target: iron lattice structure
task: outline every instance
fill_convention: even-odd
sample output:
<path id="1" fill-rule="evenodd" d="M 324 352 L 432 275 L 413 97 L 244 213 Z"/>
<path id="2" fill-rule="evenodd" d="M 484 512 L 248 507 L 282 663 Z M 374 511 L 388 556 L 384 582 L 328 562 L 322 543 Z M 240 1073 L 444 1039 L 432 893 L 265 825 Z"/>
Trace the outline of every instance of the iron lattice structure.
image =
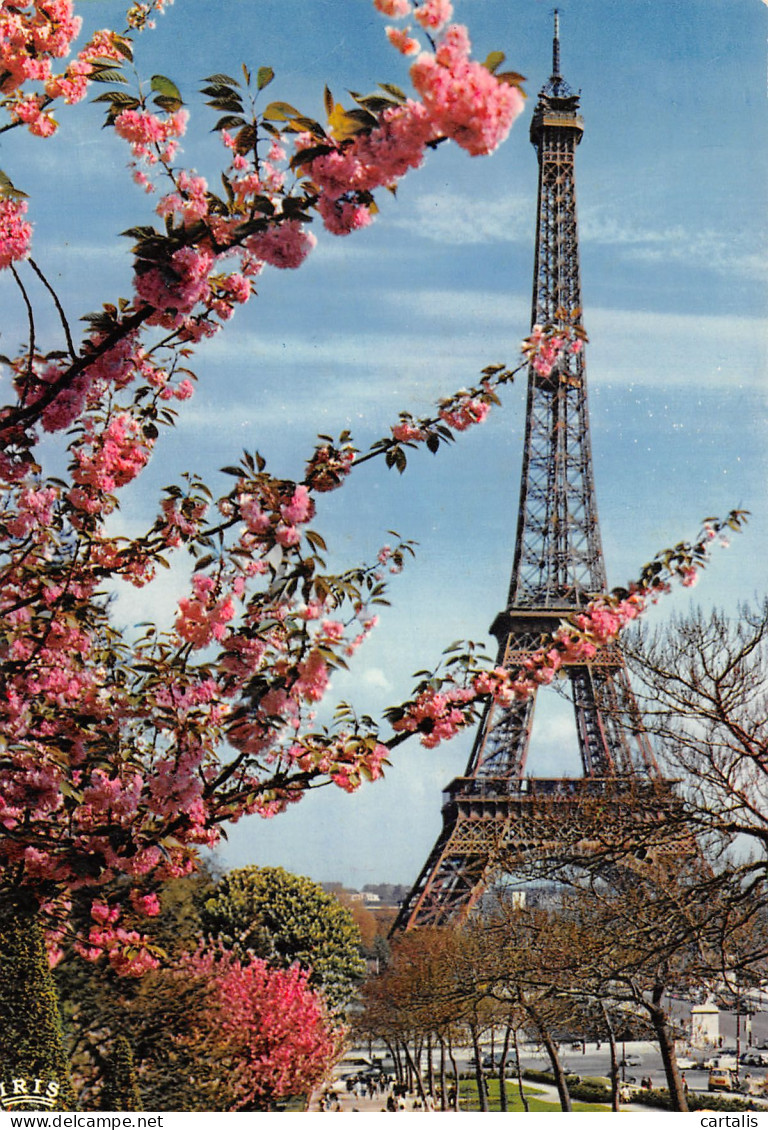
<path id="1" fill-rule="evenodd" d="M 393 928 L 443 924 L 466 916 L 499 874 L 523 871 L 534 860 L 596 851 L 626 857 L 652 844 L 679 803 L 657 765 L 632 691 L 619 645 L 604 647 L 593 661 L 570 664 L 565 672 L 571 689 L 583 778 L 536 779 L 525 776 L 536 696 L 506 708 L 488 706 L 482 719 L 464 776 L 454 780 L 444 794 L 442 831 Z M 586 364 L 583 350 L 566 353 L 547 377 L 529 367 L 524 454 L 514 561 L 507 606 L 490 628 L 499 642 L 498 663 L 516 668 L 541 647 L 563 619 L 607 587 L 595 498 L 587 397 Z M 578 97 L 560 75 L 559 26 L 556 14 L 552 75 L 540 93 L 529 133 L 538 155 L 539 177 L 532 324 L 561 328 L 580 319 L 581 293 L 574 158 L 583 130 Z M 668 839 L 656 846 L 663 852 L 681 849 Z"/>

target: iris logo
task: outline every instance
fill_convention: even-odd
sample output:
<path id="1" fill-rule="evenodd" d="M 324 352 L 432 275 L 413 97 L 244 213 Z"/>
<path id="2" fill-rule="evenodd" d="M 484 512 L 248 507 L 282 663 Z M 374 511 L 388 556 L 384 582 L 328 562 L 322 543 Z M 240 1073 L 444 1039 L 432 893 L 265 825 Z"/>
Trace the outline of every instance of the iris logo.
<path id="1" fill-rule="evenodd" d="M 35 1110 L 52 1108 L 60 1092 L 60 1085 L 58 1081 L 35 1078 L 29 1079 L 21 1077 L 5 1080 L 0 1080 L 0 1109 L 8 1111 L 23 1109 Z"/>

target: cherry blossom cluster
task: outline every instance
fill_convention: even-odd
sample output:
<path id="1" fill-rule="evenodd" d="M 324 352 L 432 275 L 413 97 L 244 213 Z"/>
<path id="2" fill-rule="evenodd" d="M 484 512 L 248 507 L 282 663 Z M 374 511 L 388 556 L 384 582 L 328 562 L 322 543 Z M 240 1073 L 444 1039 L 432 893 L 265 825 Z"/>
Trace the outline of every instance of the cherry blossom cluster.
<path id="1" fill-rule="evenodd" d="M 4 4 L 0 12 L 0 70 L 4 74 L 0 89 L 3 105 L 13 122 L 26 124 L 31 133 L 41 137 L 51 136 L 59 126 L 49 109 L 58 98 L 71 105 L 85 98 L 89 84 L 95 76 L 130 57 L 130 46 L 127 38 L 107 30 L 97 31 L 62 73 L 54 73 L 53 61 L 67 56 L 81 29 L 81 19 L 74 15 L 72 0 L 23 0 L 19 3 Z M 29 84 L 37 84 L 39 91 L 28 91 Z"/>
<path id="2" fill-rule="evenodd" d="M 534 325 L 530 335 L 523 341 L 522 350 L 536 374 L 545 378 L 549 377 L 562 358 L 570 354 L 578 354 L 582 350 L 586 337 L 582 327 L 576 322 L 564 322 L 564 312 L 558 310 L 558 323 L 554 326 Z"/>
<path id="3" fill-rule="evenodd" d="M 318 194 L 316 207 L 329 231 L 340 236 L 370 224 L 375 208 L 371 193 L 382 186 L 392 187 L 409 170 L 421 165 L 427 147 L 448 137 L 472 155 L 486 155 L 494 151 L 507 134 L 524 106 L 524 97 L 517 84 L 518 76 L 496 76 L 490 69 L 470 59 L 470 42 L 466 28 L 460 25 L 445 26 L 452 14 L 452 5 L 445 0 L 428 0 L 416 8 L 413 16 L 430 37 L 443 32 L 434 52 L 421 52 L 410 69 L 411 81 L 421 100 L 403 99 L 384 108 L 370 126 L 360 126 L 359 120 L 336 103 L 329 117 L 333 138 L 306 132 L 297 138 L 295 163 L 300 163 Z M 391 27 L 386 30 L 391 41 L 403 54 L 418 54 L 420 44 L 405 31 Z M 411 13 L 411 4 L 374 0 L 374 6 L 384 15 L 398 19 Z M 364 107 L 376 105 L 373 99 L 359 100 Z"/>
<path id="4" fill-rule="evenodd" d="M 119 976 L 141 977 L 148 971 L 158 968 L 160 964 L 160 950 L 150 942 L 148 938 L 134 929 L 127 928 L 120 924 L 121 908 L 96 899 L 91 906 L 92 925 L 85 940 L 76 939 L 74 943 L 75 952 L 92 963 L 104 958 Z M 148 895 L 143 900 L 146 905 L 141 910 L 148 916 L 153 916 L 160 910 L 156 896 Z"/>
<path id="5" fill-rule="evenodd" d="M 114 506 L 114 496 L 144 467 L 150 446 L 136 416 L 114 409 L 102 419 L 85 416 L 72 443 L 71 487 L 22 485 L 14 489 L 1 516 L 7 537 L 0 579 L 0 657 L 8 680 L 0 715 L 11 759 L 0 792 L 0 821 L 6 834 L 0 847 L 3 864 L 30 885 L 98 888 L 125 874 L 139 884 L 146 876 L 183 874 L 191 864 L 194 845 L 216 843 L 219 823 L 253 811 L 270 817 L 301 797 L 308 781 L 321 777 L 348 791 L 380 776 L 387 751 L 374 734 L 311 732 L 314 711 L 328 689 L 332 669 L 351 657 L 377 622 L 366 603 L 380 600 L 382 558 L 401 568 L 403 547 L 386 547 L 371 566 L 334 579 L 319 572 L 314 552 L 320 537 L 307 528 L 316 510 L 309 485 L 271 478 L 251 460 L 218 506 L 223 530 L 232 531 L 231 553 L 211 571 L 199 570 L 192 576 L 190 596 L 181 598 L 174 630 L 159 638 L 154 632 L 131 649 L 112 634 L 97 588 L 103 575 L 122 573 L 135 582 L 162 551 L 184 541 L 205 542 L 208 506 L 201 483 L 170 491 L 151 535 L 125 545 L 103 533 L 103 522 Z M 96 908 L 93 925 L 77 952 L 94 959 L 103 954 L 120 972 L 135 973 L 151 965 L 152 956 L 137 934 Z M 152 898 L 135 896 L 134 911 L 152 914 Z M 190 656 L 217 646 L 219 659 L 206 656 L 196 668 Z M 236 760 L 222 759 L 221 744 L 227 735 Z M 265 584 L 247 600 L 248 584 Z"/>
<path id="6" fill-rule="evenodd" d="M 13 263 L 29 258 L 32 228 L 26 219 L 27 205 L 26 201 L 3 196 L 0 200 L 0 270 L 9 268 Z"/>
<path id="7" fill-rule="evenodd" d="M 396 94 L 368 101 L 361 118 L 337 105 L 329 107 L 329 133 L 316 124 L 301 133 L 295 123 L 308 121 L 278 102 L 267 108 L 262 121 L 229 116 L 221 121 L 242 123 L 235 133 L 217 126 L 232 160 L 225 176 L 227 199 L 215 197 L 202 175 L 173 166 L 189 118 L 172 80 L 153 75 L 150 92 L 107 91 L 97 99 L 108 104 L 107 123 L 130 145 L 136 179 L 152 190 L 158 173 L 171 181 L 171 189 L 161 196 L 156 209 L 167 230 L 137 229 L 134 300 L 92 316 L 94 331 L 77 353 L 39 362 L 21 357 L 14 364 L 20 405 L 3 413 L 0 425 L 5 441 L 1 470 L 10 478 L 23 476 L 38 421 L 49 431 L 63 430 L 112 389 L 142 379 L 169 367 L 148 361 L 152 347 L 141 340 L 145 328 L 171 332 L 164 340 L 165 349 L 186 349 L 215 333 L 254 292 L 253 279 L 266 264 L 283 270 L 300 267 L 316 242 L 306 226 L 308 209 L 315 209 L 332 232 L 342 235 L 369 222 L 374 212 L 373 189 L 392 184 L 421 163 L 426 147 L 449 135 L 473 153 L 490 152 L 502 138 L 523 101 L 515 83 L 469 60 L 466 30 L 451 26 L 445 30 L 433 61 L 442 94 L 431 88 L 421 103 Z M 16 5 L 8 18 L 20 24 L 13 42 L 19 80 L 48 83 L 44 95 L 18 93 L 17 116 L 40 117 L 55 98 L 74 101 L 83 96 L 88 78 L 111 76 L 131 54 L 130 42 L 112 32 L 99 31 L 63 75 L 53 76 L 49 58 L 66 52 L 78 28 L 69 0 Z M 0 220 L 0 270 L 28 255 L 30 231 L 23 202 L 6 198 Z M 336 486 L 347 470 L 348 451 L 336 457 L 331 451 L 317 453 L 313 485 Z M 451 5 L 431 1 L 417 7 L 416 19 L 431 37 L 445 27 Z M 452 428 L 463 428 L 481 418 L 486 409 L 470 402 L 449 409 Z M 214 106 L 243 105 L 237 87 L 215 83 L 206 89 Z M 132 23 L 139 27 L 162 3 L 134 6 Z M 297 186 L 286 188 L 288 167 L 301 171 Z M 266 156 L 256 145 L 265 130 L 272 136 Z M 191 381 L 180 381 L 178 398 L 192 394 Z M 293 155 L 289 162 L 283 137 L 293 135 Z M 48 51 L 37 72 L 30 62 Z M 482 143 L 469 139 L 473 130 L 487 139 Z"/>

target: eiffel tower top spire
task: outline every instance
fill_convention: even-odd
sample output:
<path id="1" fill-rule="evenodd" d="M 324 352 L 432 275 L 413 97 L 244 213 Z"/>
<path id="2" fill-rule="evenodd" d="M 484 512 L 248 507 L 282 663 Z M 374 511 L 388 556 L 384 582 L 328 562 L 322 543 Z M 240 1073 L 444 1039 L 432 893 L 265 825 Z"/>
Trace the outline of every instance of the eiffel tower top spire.
<path id="1" fill-rule="evenodd" d="M 553 64 L 551 82 L 560 78 L 560 51 L 559 28 L 559 10 L 555 8 L 554 13 L 553 57 Z"/>
<path id="2" fill-rule="evenodd" d="M 560 65 L 560 22 L 559 9 L 554 9 L 554 27 L 552 57 L 553 59 L 551 76 L 541 91 L 542 95 L 558 98 L 567 98 L 574 97 L 574 93 L 561 74 Z"/>

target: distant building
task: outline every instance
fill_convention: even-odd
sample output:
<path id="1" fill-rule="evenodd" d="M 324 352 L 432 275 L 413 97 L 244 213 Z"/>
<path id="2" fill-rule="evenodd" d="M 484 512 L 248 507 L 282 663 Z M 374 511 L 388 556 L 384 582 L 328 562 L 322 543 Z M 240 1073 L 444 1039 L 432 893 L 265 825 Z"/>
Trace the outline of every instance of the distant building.
<path id="1" fill-rule="evenodd" d="M 691 1012 L 691 1046 L 699 1048 L 718 1047 L 720 1033 L 719 1026 L 720 1011 L 711 998 L 703 1004 L 692 1007 Z"/>

